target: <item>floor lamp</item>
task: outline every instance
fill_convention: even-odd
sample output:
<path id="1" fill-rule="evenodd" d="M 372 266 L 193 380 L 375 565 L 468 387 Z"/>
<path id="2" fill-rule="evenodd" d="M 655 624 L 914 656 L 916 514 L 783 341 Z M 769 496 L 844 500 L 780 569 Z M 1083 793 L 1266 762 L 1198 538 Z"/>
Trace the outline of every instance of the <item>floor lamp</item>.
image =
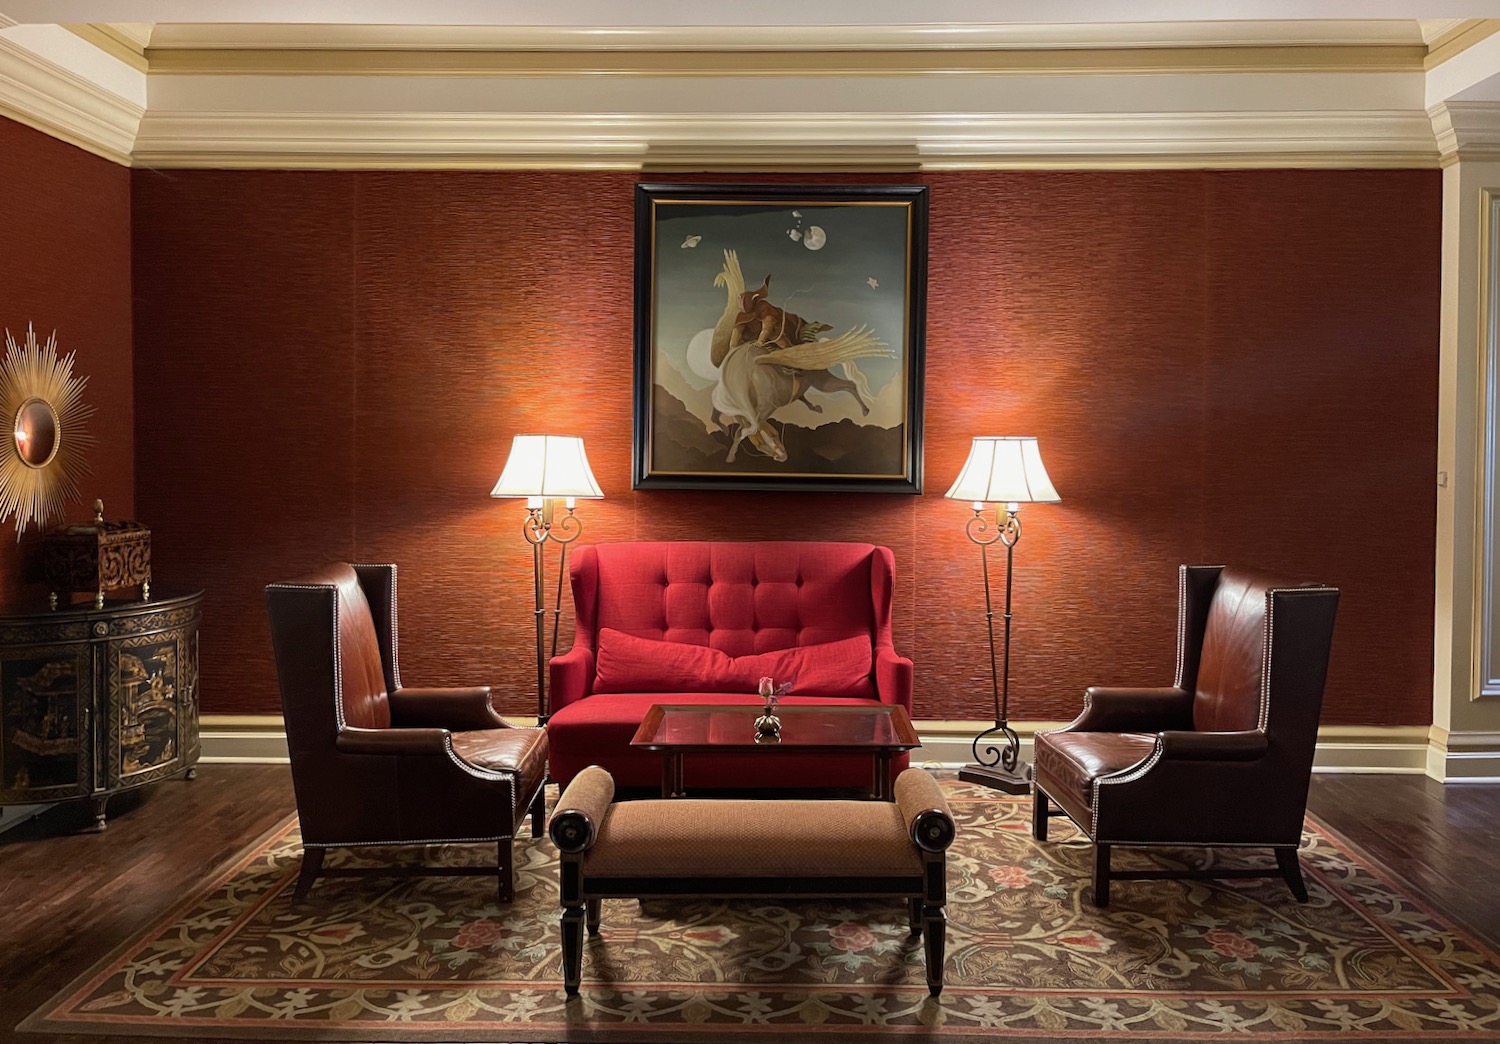
<path id="1" fill-rule="evenodd" d="M 1035 437 L 975 437 L 966 464 L 946 497 L 972 503 L 974 515 L 966 524 L 966 536 L 980 547 L 994 700 L 994 726 L 980 733 L 973 742 L 974 763 L 960 769 L 960 779 L 1011 793 L 1029 792 L 1031 768 L 1019 761 L 1020 740 L 1008 720 L 1008 710 L 1014 549 L 1022 534 L 1020 504 L 1061 501 L 1043 465 Z M 998 541 L 1006 547 L 1006 568 L 1002 667 L 997 665 L 988 561 L 988 548 Z M 993 523 L 984 515 L 985 506 L 1004 503 L 1003 516 L 998 505 Z"/>
<path id="2" fill-rule="evenodd" d="M 533 549 L 538 724 L 545 724 L 549 716 L 546 693 L 547 654 L 545 644 L 544 547 L 549 541 L 561 545 L 556 595 L 553 610 L 552 655 L 556 650 L 563 578 L 567 572 L 567 546 L 582 534 L 582 521 L 574 513 L 575 499 L 600 499 L 604 496 L 589 466 L 582 439 L 576 436 L 515 435 L 511 451 L 490 496 L 498 498 L 527 498 L 527 512 L 521 532 Z M 564 500 L 565 515 L 556 518 L 555 507 L 558 499 Z"/>

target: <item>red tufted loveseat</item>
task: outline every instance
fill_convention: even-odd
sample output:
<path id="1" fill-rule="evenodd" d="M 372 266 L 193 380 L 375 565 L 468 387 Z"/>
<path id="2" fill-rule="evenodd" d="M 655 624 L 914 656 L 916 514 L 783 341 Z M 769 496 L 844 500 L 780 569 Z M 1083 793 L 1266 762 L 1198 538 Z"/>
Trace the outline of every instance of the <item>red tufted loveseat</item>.
<path id="1" fill-rule="evenodd" d="M 602 764 L 621 786 L 658 786 L 661 779 L 661 755 L 633 749 L 629 743 L 650 706 L 656 703 L 760 703 L 749 676 L 767 662 L 776 662 L 795 686 L 784 703 L 882 703 L 911 708 L 913 664 L 893 649 L 890 621 L 894 562 L 890 549 L 862 543 L 808 542 L 629 542 L 580 547 L 573 553 L 570 576 L 576 614 L 574 647 L 550 662 L 550 775 L 564 787 L 587 765 Z M 873 761 L 869 756 L 777 755 L 770 759 L 748 755 L 685 759 L 684 776 L 687 787 L 870 787 Z M 686 665 L 701 664 L 707 658 L 738 668 L 707 684 L 685 683 Z M 858 666 L 864 639 L 870 644 L 867 671 Z M 893 774 L 907 766 L 904 754 L 892 763 Z"/>

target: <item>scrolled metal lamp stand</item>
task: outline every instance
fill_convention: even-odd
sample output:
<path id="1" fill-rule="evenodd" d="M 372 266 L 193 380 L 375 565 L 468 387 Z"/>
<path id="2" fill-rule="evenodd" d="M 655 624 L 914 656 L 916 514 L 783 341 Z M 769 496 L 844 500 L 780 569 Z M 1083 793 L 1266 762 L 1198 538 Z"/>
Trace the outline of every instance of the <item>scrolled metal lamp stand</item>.
<path id="1" fill-rule="evenodd" d="M 1023 794 L 1030 792 L 1031 769 L 1019 761 L 1020 739 L 1008 722 L 1009 667 L 1012 617 L 1012 584 L 1014 548 L 1022 533 L 1021 522 L 1015 510 L 1006 510 L 1003 524 L 998 519 L 993 531 L 981 508 L 976 508 L 974 515 L 965 525 L 966 536 L 980 547 L 981 553 L 994 702 L 994 727 L 980 733 L 973 742 L 974 763 L 961 769 L 958 777 L 963 781 L 976 783 L 1010 793 Z M 1006 547 L 1006 572 L 1003 649 L 1003 669 L 997 668 L 992 604 L 988 563 L 988 549 L 998 541 Z M 998 742 L 1001 736 L 1004 742 L 1003 749 Z"/>
<path id="2" fill-rule="evenodd" d="M 554 498 L 544 498 L 540 507 L 528 507 L 522 534 L 533 549 L 536 636 L 538 725 L 545 725 L 549 717 L 546 693 L 546 674 L 548 659 L 545 638 L 544 571 L 543 548 L 549 540 L 561 546 L 560 560 L 553 614 L 552 655 L 556 655 L 563 579 L 567 572 L 568 546 L 582 534 L 583 524 L 571 506 L 565 508 L 567 514 L 554 524 Z"/>

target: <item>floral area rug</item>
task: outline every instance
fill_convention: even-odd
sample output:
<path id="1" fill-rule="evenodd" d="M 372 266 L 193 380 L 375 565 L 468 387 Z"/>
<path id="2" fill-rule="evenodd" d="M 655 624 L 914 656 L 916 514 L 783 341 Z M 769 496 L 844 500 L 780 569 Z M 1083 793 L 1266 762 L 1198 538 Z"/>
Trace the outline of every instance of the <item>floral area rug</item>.
<path id="1" fill-rule="evenodd" d="M 940 999 L 928 998 L 920 940 L 908 940 L 903 904 L 872 901 L 605 901 L 602 935 L 586 944 L 582 998 L 566 1003 L 562 990 L 556 852 L 547 840 L 517 842 L 517 899 L 497 906 L 492 878 L 321 879 L 301 906 L 289 899 L 301 856 L 295 819 L 268 834 L 151 931 L 123 947 L 29 1018 L 20 1028 L 38 1032 L 258 1037 L 283 1040 L 709 1041 L 731 1032 L 773 1042 L 905 1037 L 929 1040 L 1194 1039 L 1229 1034 L 1266 1039 L 1500 1039 L 1500 960 L 1319 824 L 1309 821 L 1301 850 L 1312 901 L 1296 904 L 1280 880 L 1117 882 L 1107 911 L 1088 902 L 1090 849 L 1068 822 L 1054 819 L 1052 843 L 1031 840 L 1028 801 L 944 780 L 959 829 L 950 857 L 946 986 Z M 1268 853 L 1117 852 L 1117 866 L 1251 865 Z M 441 863 L 482 862 L 490 846 L 413 850 L 408 857 Z M 359 851 L 343 851 L 329 861 L 377 864 Z"/>

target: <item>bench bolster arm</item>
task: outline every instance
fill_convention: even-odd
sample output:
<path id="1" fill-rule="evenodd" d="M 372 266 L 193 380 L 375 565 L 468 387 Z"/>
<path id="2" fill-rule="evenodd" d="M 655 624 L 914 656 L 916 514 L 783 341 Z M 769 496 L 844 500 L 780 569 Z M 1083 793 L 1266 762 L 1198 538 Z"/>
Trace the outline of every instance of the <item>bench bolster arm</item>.
<path id="1" fill-rule="evenodd" d="M 614 782 L 608 771 L 596 765 L 585 769 L 577 775 L 562 794 L 549 824 L 549 835 L 561 853 L 574 854 L 586 851 L 593 845 L 614 796 Z"/>
<path id="2" fill-rule="evenodd" d="M 935 853 L 945 851 L 955 838 L 956 828 L 946 801 L 936 780 L 924 770 L 914 767 L 904 770 L 898 777 L 895 784 L 895 798 L 913 843 L 922 850 Z"/>

